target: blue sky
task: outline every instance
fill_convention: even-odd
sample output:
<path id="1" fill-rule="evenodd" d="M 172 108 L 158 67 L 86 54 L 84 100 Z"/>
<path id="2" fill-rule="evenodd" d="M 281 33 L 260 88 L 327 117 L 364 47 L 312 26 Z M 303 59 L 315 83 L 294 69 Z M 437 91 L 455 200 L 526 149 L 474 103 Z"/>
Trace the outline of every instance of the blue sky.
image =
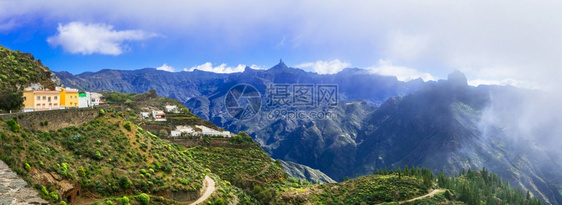
<path id="1" fill-rule="evenodd" d="M 281 57 L 287 65 L 319 73 L 335 73 L 346 67 L 360 67 L 379 74 L 396 76 L 401 80 L 420 78 L 427 80 L 441 79 L 454 70 L 465 72 L 472 84 L 509 84 L 521 87 L 548 88 L 559 86 L 562 46 L 562 3 L 553 1 L 537 3 L 533 1 L 379 1 L 256 1 L 252 0 L 230 1 L 217 0 L 203 1 L 116 1 L 54 1 L 0 0 L 0 45 L 32 54 L 53 70 L 79 73 L 104 69 L 136 69 L 151 67 L 178 72 L 199 69 L 217 72 L 236 72 L 247 66 L 259 69 L 266 69 L 276 64 Z"/>

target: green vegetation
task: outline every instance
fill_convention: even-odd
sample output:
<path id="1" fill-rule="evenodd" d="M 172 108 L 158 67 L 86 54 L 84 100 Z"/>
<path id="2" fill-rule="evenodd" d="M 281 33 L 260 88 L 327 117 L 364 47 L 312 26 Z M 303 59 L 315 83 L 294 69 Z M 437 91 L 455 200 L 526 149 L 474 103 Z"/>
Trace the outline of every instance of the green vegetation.
<path id="1" fill-rule="evenodd" d="M 46 88 L 54 89 L 55 85 L 51 78 L 52 72 L 39 61 L 34 58 L 31 54 L 18 51 L 14 51 L 0 46 L 0 100 L 0 110 L 16 110 L 21 107 L 23 100 L 23 88 L 29 86 L 33 83 L 39 83 Z"/>
<path id="2" fill-rule="evenodd" d="M 9 126 L 11 131 L 16 133 L 20 132 L 21 128 L 19 124 L 13 119 L 11 119 L 6 122 L 8 126 Z"/>
<path id="3" fill-rule="evenodd" d="M 150 196 L 144 193 L 141 194 L 135 198 L 140 202 L 141 205 L 148 205 L 150 201 Z"/>
<path id="4" fill-rule="evenodd" d="M 486 169 L 475 171 L 461 172 L 459 177 L 446 177 L 444 173 L 439 173 L 437 179 L 430 170 L 423 168 L 411 168 L 405 167 L 404 169 L 388 170 L 377 169 L 376 175 L 364 176 L 338 183 L 331 183 L 314 185 L 291 178 L 283 182 L 270 183 L 263 186 L 256 186 L 252 191 L 254 197 L 264 204 L 270 201 L 277 204 L 394 204 L 428 205 L 433 204 L 512 204 L 523 204 L 527 205 L 542 204 L 540 200 L 533 197 L 529 193 L 525 194 L 520 190 L 510 187 L 508 183 L 503 183 L 496 174 L 489 174 Z M 425 196 L 417 200 L 407 201 L 420 196 Z M 436 192 L 432 195 L 428 195 L 432 189 Z"/>
<path id="5" fill-rule="evenodd" d="M 63 179 L 78 183 L 82 188 L 82 192 L 90 192 L 96 195 L 107 197 L 117 194 L 133 194 L 137 192 L 152 194 L 164 193 L 168 191 L 177 191 L 190 192 L 199 191 L 204 175 L 203 168 L 193 160 L 181 147 L 166 142 L 146 131 L 133 125 L 118 115 L 116 118 L 106 117 L 100 117 L 81 127 L 72 127 L 47 132 L 20 130 L 27 135 L 26 140 L 21 140 L 21 135 L 16 133 L 13 128 L 18 123 L 11 119 L 0 128 L 0 132 L 7 133 L 0 143 L 0 158 L 8 164 L 17 173 L 33 184 L 42 183 L 33 179 L 28 172 L 32 166 L 37 169 L 37 173 L 55 173 Z M 46 187 L 49 196 L 44 198 L 56 203 L 64 193 L 57 192 L 61 183 L 55 183 L 48 183 L 39 188 Z M 180 183 L 178 179 L 192 179 L 187 182 Z M 139 174 L 142 170 L 152 170 L 143 174 Z M 131 131 L 125 127 L 129 124 Z"/>
<path id="6" fill-rule="evenodd" d="M 446 175 L 442 173 L 438 173 L 439 186 L 445 188 L 450 189 L 452 193 L 452 197 L 456 200 L 464 202 L 469 205 L 486 204 L 526 204 L 531 205 L 543 203 L 539 200 L 530 196 L 529 192 L 526 194 L 521 191 L 510 186 L 508 182 L 503 182 L 501 178 L 499 178 L 497 174 L 488 172 L 484 167 L 482 170 L 476 171 L 469 170 L 465 173 L 464 169 L 461 173 L 460 172 L 458 177 L 446 177 Z"/>
<path id="7" fill-rule="evenodd" d="M 243 189 L 249 189 L 256 185 L 260 185 L 269 182 L 285 179 L 285 174 L 281 167 L 272 161 L 271 157 L 262 150 L 257 143 L 252 141 L 252 144 L 241 147 L 237 146 L 238 144 L 233 142 L 233 138 L 229 139 L 214 139 L 218 142 L 224 143 L 214 146 L 199 146 L 189 149 L 188 155 L 193 157 L 194 161 L 210 169 L 213 173 L 217 174 L 222 178 Z"/>

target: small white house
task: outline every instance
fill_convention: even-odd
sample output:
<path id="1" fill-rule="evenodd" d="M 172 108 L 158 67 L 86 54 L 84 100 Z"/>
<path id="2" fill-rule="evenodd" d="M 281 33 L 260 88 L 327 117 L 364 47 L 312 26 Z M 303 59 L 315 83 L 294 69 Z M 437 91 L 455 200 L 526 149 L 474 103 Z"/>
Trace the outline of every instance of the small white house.
<path id="1" fill-rule="evenodd" d="M 149 112 L 140 112 L 140 115 L 142 119 L 146 119 L 150 118 L 150 116 Z"/>
<path id="2" fill-rule="evenodd" d="M 198 125 L 196 125 L 196 127 L 202 130 L 201 133 L 202 135 L 207 136 L 218 136 L 227 137 L 231 137 L 231 133 L 228 131 L 220 131 L 209 128 L 204 126 Z"/>
<path id="3" fill-rule="evenodd" d="M 179 111 L 176 105 L 166 105 L 165 107 L 165 111 L 169 113 L 179 113 Z"/>
<path id="4" fill-rule="evenodd" d="M 153 110 L 152 113 L 154 120 L 155 121 L 166 121 L 165 113 L 161 110 Z"/>
<path id="5" fill-rule="evenodd" d="M 93 92 L 91 92 L 90 95 L 90 106 L 98 106 L 100 104 L 100 100 L 102 96 L 102 94 Z"/>
<path id="6" fill-rule="evenodd" d="M 171 131 L 170 136 L 171 137 L 180 137 L 181 136 L 181 132 L 179 131 Z"/>
<path id="7" fill-rule="evenodd" d="M 89 92 L 81 92 L 83 93 L 79 93 L 79 98 L 78 107 L 81 108 L 91 107 L 91 102 L 90 98 L 91 96 Z"/>

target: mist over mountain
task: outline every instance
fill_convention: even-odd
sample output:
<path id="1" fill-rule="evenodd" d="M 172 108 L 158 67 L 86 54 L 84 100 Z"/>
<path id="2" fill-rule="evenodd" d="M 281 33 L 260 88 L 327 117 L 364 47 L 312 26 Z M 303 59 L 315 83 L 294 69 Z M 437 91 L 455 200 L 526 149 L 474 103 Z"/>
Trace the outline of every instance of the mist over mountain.
<path id="1" fill-rule="evenodd" d="M 282 62 L 267 70 L 255 70 L 248 68 L 242 73 L 220 74 L 200 71 L 171 73 L 148 68 L 134 71 L 103 70 L 95 73 L 85 73 L 74 75 L 64 72 L 56 73 L 65 85 L 93 91 L 102 90 L 125 92 L 144 92 L 155 88 L 159 95 L 171 97 L 179 100 L 197 115 L 233 132 L 245 129 L 273 158 L 299 163 L 321 171 L 335 180 L 371 174 L 377 169 L 410 166 L 425 166 L 435 172 L 442 171 L 457 175 L 461 170 L 486 168 L 497 173 L 512 185 L 527 190 L 548 203 L 562 204 L 562 171 L 560 149 L 561 115 L 557 115 L 560 101 L 555 97 L 539 91 L 500 86 L 469 86 L 465 75 L 457 71 L 451 73 L 446 80 L 435 82 L 424 82 L 420 80 L 402 82 L 393 77 L 375 75 L 361 69 L 349 68 L 333 75 L 321 75 L 289 67 Z M 257 88 L 265 103 L 269 84 L 332 84 L 338 87 L 338 104 L 329 108 L 321 107 L 290 108 L 297 111 L 316 112 L 329 111 L 333 117 L 318 119 L 310 117 L 296 118 L 285 116 L 270 118 L 270 113 L 276 108 L 264 107 L 252 119 L 241 121 L 230 116 L 225 107 L 225 97 L 230 88 L 242 82 Z"/>

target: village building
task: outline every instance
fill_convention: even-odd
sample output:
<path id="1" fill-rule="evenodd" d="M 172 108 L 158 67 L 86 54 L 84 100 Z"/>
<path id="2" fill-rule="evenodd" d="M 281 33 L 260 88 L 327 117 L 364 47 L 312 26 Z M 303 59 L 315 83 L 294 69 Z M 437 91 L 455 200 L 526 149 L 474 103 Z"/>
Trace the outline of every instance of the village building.
<path id="1" fill-rule="evenodd" d="M 179 110 L 176 105 L 166 105 L 165 107 L 165 111 L 169 113 L 179 113 Z"/>
<path id="2" fill-rule="evenodd" d="M 171 131 L 170 136 L 171 137 L 180 137 L 181 136 L 181 132 L 179 131 Z"/>
<path id="3" fill-rule="evenodd" d="M 150 113 L 148 112 L 140 112 L 140 115 L 141 119 L 146 119 L 150 118 Z"/>
<path id="4" fill-rule="evenodd" d="M 59 109 L 61 105 L 59 91 L 41 90 L 24 90 L 23 97 L 24 111 L 26 112 L 44 110 Z"/>
<path id="5" fill-rule="evenodd" d="M 100 101 L 100 100 L 102 96 L 102 94 L 93 92 L 91 92 L 90 95 L 90 102 L 92 103 L 90 103 L 93 108 L 93 106 L 97 106 L 104 103 Z"/>
<path id="6" fill-rule="evenodd" d="M 195 125 L 198 131 L 192 127 L 190 126 L 177 126 L 175 130 L 172 131 L 173 135 L 171 133 L 170 136 L 178 137 L 181 136 L 214 136 L 231 137 L 231 133 L 228 131 L 220 131 L 204 126 L 199 125 Z"/>
<path id="7" fill-rule="evenodd" d="M 60 101 L 61 107 L 68 108 L 77 108 L 79 103 L 79 101 L 78 97 L 79 93 L 77 89 L 65 88 L 58 87 L 57 90 L 60 91 Z"/>
<path id="8" fill-rule="evenodd" d="M 90 97 L 90 93 L 88 92 L 80 92 L 78 95 L 78 107 L 81 108 L 91 107 Z"/>
<path id="9" fill-rule="evenodd" d="M 153 110 L 152 113 L 154 120 L 155 121 L 166 121 L 165 113 L 161 110 Z"/>

